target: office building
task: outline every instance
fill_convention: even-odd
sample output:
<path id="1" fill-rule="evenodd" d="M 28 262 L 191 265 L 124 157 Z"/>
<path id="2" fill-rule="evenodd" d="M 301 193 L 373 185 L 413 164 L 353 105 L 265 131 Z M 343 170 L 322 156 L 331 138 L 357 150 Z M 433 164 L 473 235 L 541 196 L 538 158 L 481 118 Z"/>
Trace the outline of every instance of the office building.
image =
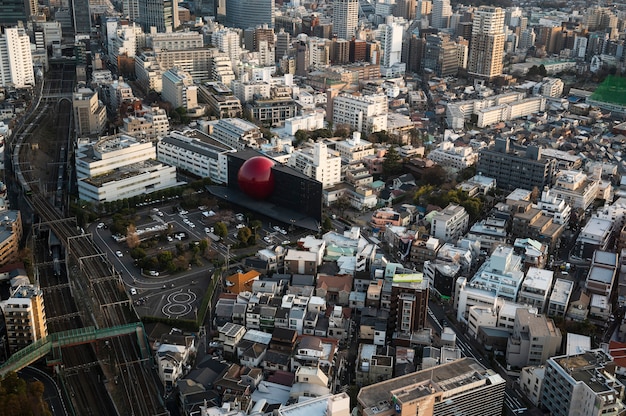
<path id="1" fill-rule="evenodd" d="M 450 23 L 450 19 L 452 15 L 452 8 L 449 0 L 432 0 L 432 11 L 431 20 L 432 18 L 431 27 L 438 29 L 445 29 L 449 27 Z"/>
<path id="2" fill-rule="evenodd" d="M 139 0 L 123 0 L 122 5 L 122 11 L 123 15 L 131 21 L 139 21 Z"/>
<path id="3" fill-rule="evenodd" d="M 292 153 L 287 165 L 309 177 L 322 183 L 324 188 L 331 187 L 341 182 L 341 158 L 337 152 L 328 148 L 326 144 L 322 142 L 317 142 L 311 147 L 304 147 Z"/>
<path id="4" fill-rule="evenodd" d="M 435 75 L 439 77 L 456 76 L 459 68 L 459 49 L 456 43 L 446 34 L 434 34 L 426 36 L 425 41 L 424 53 L 422 61 L 422 69 L 428 69 L 433 71 Z"/>
<path id="5" fill-rule="evenodd" d="M 44 303 L 43 292 L 38 286 L 32 285 L 21 285 L 10 296 L 7 300 L 0 302 L 0 307 L 4 315 L 7 337 L 7 341 L 10 353 L 12 354 L 22 349 L 40 339 L 47 337 L 48 333 Z"/>
<path id="6" fill-rule="evenodd" d="M 35 85 L 35 81 L 31 51 L 30 38 L 22 26 L 17 27 L 0 27 L 0 85 L 5 86 L 12 86 L 16 88 L 22 88 Z"/>
<path id="7" fill-rule="evenodd" d="M 128 198 L 138 195 L 142 195 L 167 188 L 180 185 L 176 178 L 176 167 L 168 166 L 156 161 L 156 149 L 151 142 L 143 143 L 130 136 L 122 134 L 100 138 L 96 143 L 82 144 L 77 150 L 75 167 L 78 180 L 78 190 L 80 199 L 95 202 L 105 202 Z"/>
<path id="8" fill-rule="evenodd" d="M 100 134 L 106 125 L 107 121 L 106 107 L 98 98 L 98 93 L 88 88 L 79 88 L 73 95 L 74 120 L 75 120 L 77 135 L 96 135 Z"/>
<path id="9" fill-rule="evenodd" d="M 198 93 L 198 87 L 194 83 L 191 75 L 183 71 L 174 68 L 167 71 L 163 74 L 162 91 L 162 97 L 164 101 L 171 103 L 174 109 L 181 107 L 188 111 L 189 111 L 198 107 L 198 101 L 197 97 Z"/>
<path id="10" fill-rule="evenodd" d="M 552 320 L 544 315 L 538 314 L 536 309 L 517 308 L 515 316 L 515 323 L 513 328 L 513 332 L 508 339 L 506 353 L 507 364 L 513 367 L 521 367 L 544 364 L 547 359 L 553 356 L 559 351 L 562 339 L 561 333 Z"/>
<path id="11" fill-rule="evenodd" d="M 359 0 L 333 0 L 332 4 L 333 6 L 333 31 L 337 36 L 339 38 L 349 40 L 356 35 L 356 30 L 358 23 Z"/>
<path id="12" fill-rule="evenodd" d="M 510 145 L 508 138 L 496 138 L 495 146 L 488 148 L 481 149 L 477 165 L 477 172 L 485 176 L 496 179 L 497 188 L 508 190 L 518 188 L 531 190 L 535 188 L 542 189 L 546 186 L 550 186 L 556 171 L 556 159 L 541 160 L 541 148 L 530 146 L 516 150 Z"/>
<path id="13" fill-rule="evenodd" d="M 213 183 L 224 184 L 228 180 L 227 173 L 227 154 L 236 150 L 220 142 L 208 135 L 198 130 L 187 130 L 183 132 L 173 131 L 157 142 L 157 159 L 162 162 L 201 178 L 210 178 Z"/>
<path id="14" fill-rule="evenodd" d="M 243 29 L 255 28 L 259 26 L 267 25 L 268 28 L 274 28 L 275 22 L 275 0 L 225 0 L 226 15 L 225 18 L 225 25 L 229 27 Z"/>
<path id="15" fill-rule="evenodd" d="M 463 207 L 455 204 L 450 204 L 443 210 L 439 212 L 432 218 L 431 235 L 443 242 L 454 242 L 464 235 L 467 230 L 469 222 L 469 215 Z"/>
<path id="16" fill-rule="evenodd" d="M 0 25 L 17 25 L 20 21 L 25 24 L 29 19 L 29 17 L 37 12 L 37 0 L 3 0 L 0 4 Z"/>
<path id="17" fill-rule="evenodd" d="M 624 413 L 625 407 L 623 402 L 624 392 L 624 386 L 616 377 L 616 366 L 611 356 L 601 349 L 597 349 L 574 355 L 566 355 L 549 358 L 546 363 L 545 374 L 542 387 L 541 403 L 552 416 L 568 416 L 574 414 L 597 416 L 613 414 L 618 415 Z"/>
<path id="18" fill-rule="evenodd" d="M 598 192 L 600 179 L 599 174 L 596 178 L 592 175 L 588 175 L 583 172 L 574 170 L 560 170 L 556 176 L 555 183 L 550 192 L 557 198 L 562 200 L 573 209 L 587 209 L 593 202 Z"/>
<path id="19" fill-rule="evenodd" d="M 502 74 L 503 64 L 505 35 L 504 30 L 504 10 L 498 7 L 482 6 L 475 11 L 472 29 L 472 36 L 470 44 L 470 53 L 468 67 L 468 73 L 477 77 L 491 79 Z"/>
<path id="20" fill-rule="evenodd" d="M 178 0 L 138 0 L 139 17 L 138 22 L 146 33 L 150 33 L 152 32 L 151 28 L 154 27 L 157 32 L 162 32 L 173 31 L 180 25 L 178 13 Z"/>
<path id="21" fill-rule="evenodd" d="M 473 358 L 465 358 L 374 384 L 361 388 L 357 396 L 358 416 L 412 416 L 419 415 L 442 416 L 452 415 L 479 416 L 500 416 L 502 412 L 506 382 L 500 375 L 484 367 Z"/>

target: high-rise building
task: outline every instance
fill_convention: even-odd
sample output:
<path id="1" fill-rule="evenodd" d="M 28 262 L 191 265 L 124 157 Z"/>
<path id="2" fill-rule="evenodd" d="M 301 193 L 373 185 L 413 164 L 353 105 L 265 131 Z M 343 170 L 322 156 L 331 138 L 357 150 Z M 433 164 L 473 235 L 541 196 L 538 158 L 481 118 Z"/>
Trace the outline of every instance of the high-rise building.
<path id="1" fill-rule="evenodd" d="M 0 303 L 5 319 L 8 345 L 10 353 L 15 353 L 34 342 L 47 336 L 48 333 L 44 303 L 42 290 L 38 286 L 28 285 L 18 286 L 8 299 Z"/>
<path id="2" fill-rule="evenodd" d="M 405 18 L 407 20 L 411 20 L 415 19 L 416 13 L 416 0 L 398 0 L 395 9 L 394 15 L 396 16 Z"/>
<path id="3" fill-rule="evenodd" d="M 10 28 L 4 28 L 0 27 L 0 85 L 11 85 L 17 88 L 23 88 L 29 85 L 35 85 L 35 81 L 29 36 L 22 26 Z"/>
<path id="4" fill-rule="evenodd" d="M 398 416 L 423 415 L 436 416 L 455 415 L 478 416 L 498 416 L 502 414 L 506 382 L 500 375 L 484 367 L 473 358 L 464 358 L 363 387 L 357 395 L 358 416 Z"/>
<path id="5" fill-rule="evenodd" d="M 91 17 L 89 0 L 71 0 L 72 8 L 72 14 L 74 30 L 76 34 L 90 34 L 92 25 L 91 24 Z"/>
<path id="6" fill-rule="evenodd" d="M 151 32 L 151 27 L 155 27 L 157 32 L 162 32 L 171 31 L 180 25 L 179 19 L 177 11 L 178 7 L 178 0 L 138 0 L 139 12 L 139 17 L 138 21 L 145 32 Z"/>
<path id="7" fill-rule="evenodd" d="M 295 151 L 292 153 L 287 165 L 309 177 L 322 183 L 324 188 L 331 187 L 341 182 L 341 158 L 337 152 L 329 149 L 325 143 L 318 142 L 312 147 L 308 147 Z"/>
<path id="8" fill-rule="evenodd" d="M 470 46 L 470 54 L 468 66 L 468 73 L 473 76 L 490 79 L 502 74 L 505 37 L 504 28 L 504 10 L 498 7 L 482 6 L 475 12 L 472 30 L 472 36 Z"/>
<path id="9" fill-rule="evenodd" d="M 438 29 L 444 29 L 448 28 L 452 14 L 452 8 L 449 0 L 434 0 L 432 3 L 432 19 L 431 26 Z"/>
<path id="10" fill-rule="evenodd" d="M 131 21 L 139 21 L 139 0 L 123 0 L 123 13 L 124 17 L 126 17 Z"/>
<path id="11" fill-rule="evenodd" d="M 30 15 L 35 14 L 37 10 L 37 0 L 2 0 L 0 3 L 0 25 L 15 25 L 20 21 L 26 23 Z"/>
<path id="12" fill-rule="evenodd" d="M 626 408 L 623 402 L 624 385 L 617 378 L 615 372 L 617 367 L 611 356 L 602 350 L 598 349 L 575 355 L 567 355 L 549 358 L 546 362 L 545 374 L 542 386 L 541 403 L 552 416 L 565 416 L 576 414 L 594 416 L 613 414 L 623 414 Z"/>
<path id="13" fill-rule="evenodd" d="M 275 56 L 277 60 L 282 59 L 288 53 L 290 46 L 290 34 L 282 28 L 276 35 Z"/>
<path id="14" fill-rule="evenodd" d="M 367 136 L 371 133 L 387 129 L 387 99 L 385 94 L 365 95 L 361 96 L 346 94 L 341 94 L 333 99 L 332 106 L 333 110 L 332 113 L 334 126 L 345 124 Z"/>
<path id="15" fill-rule="evenodd" d="M 388 16 L 382 30 L 381 37 L 381 44 L 383 49 L 383 53 L 381 65 L 384 67 L 390 67 L 397 63 L 401 62 L 402 46 L 402 40 L 405 27 L 392 16 Z M 402 18 L 397 19 L 402 21 Z"/>
<path id="16" fill-rule="evenodd" d="M 358 22 L 358 18 L 359 0 L 333 0 L 333 30 L 337 37 L 350 40 L 355 35 Z"/>
<path id="17" fill-rule="evenodd" d="M 261 26 L 265 26 L 268 28 L 273 28 L 275 23 L 275 0 L 226 0 L 225 5 L 226 11 L 225 20 L 225 24 L 230 27 L 243 29 L 254 28 Z"/>
<path id="18" fill-rule="evenodd" d="M 459 68 L 459 58 L 457 45 L 450 39 L 449 35 L 442 34 L 430 35 L 426 36 L 426 41 L 422 66 L 423 69 L 430 69 L 439 77 L 456 76 Z"/>
<path id="19" fill-rule="evenodd" d="M 415 279 L 407 281 L 404 278 L 394 279 L 392 284 L 390 302 L 390 312 L 387 329 L 387 334 L 389 339 L 393 339 L 397 342 L 401 339 L 410 338 L 413 333 L 425 328 L 427 316 L 429 293 L 429 282 L 421 274 L 415 275 Z"/>

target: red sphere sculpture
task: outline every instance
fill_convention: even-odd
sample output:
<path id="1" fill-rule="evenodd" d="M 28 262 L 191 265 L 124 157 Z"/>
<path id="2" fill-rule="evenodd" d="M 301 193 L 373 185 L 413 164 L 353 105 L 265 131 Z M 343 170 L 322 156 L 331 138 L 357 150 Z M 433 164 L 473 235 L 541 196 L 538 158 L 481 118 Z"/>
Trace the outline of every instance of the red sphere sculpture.
<path id="1" fill-rule="evenodd" d="M 272 169 L 275 162 L 266 157 L 260 156 L 256 156 L 246 160 L 239 170 L 238 175 L 238 184 L 240 189 L 249 196 L 259 200 L 268 198 L 274 190 L 274 177 Z"/>

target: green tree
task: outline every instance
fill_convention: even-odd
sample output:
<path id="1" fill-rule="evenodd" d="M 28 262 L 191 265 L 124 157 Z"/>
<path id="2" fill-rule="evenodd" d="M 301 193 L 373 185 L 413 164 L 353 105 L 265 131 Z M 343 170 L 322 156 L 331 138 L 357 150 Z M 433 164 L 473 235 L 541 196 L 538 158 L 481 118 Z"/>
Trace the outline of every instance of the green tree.
<path id="1" fill-rule="evenodd" d="M 238 240 L 243 244 L 249 244 L 250 240 L 252 236 L 252 232 L 250 228 L 246 227 L 245 227 L 238 229 L 237 236 Z"/>
<path id="2" fill-rule="evenodd" d="M 322 223 L 322 230 L 324 233 L 329 231 L 333 228 L 332 223 L 329 217 L 327 216 L 325 216 Z"/>
<path id="3" fill-rule="evenodd" d="M 297 147 L 303 143 L 308 139 L 308 135 L 306 131 L 300 129 L 296 131 L 295 136 L 294 134 L 295 139 L 293 144 Z"/>
<path id="4" fill-rule="evenodd" d="M 383 162 L 382 168 L 383 178 L 387 179 L 393 176 L 398 175 L 402 172 L 402 161 L 400 156 L 397 152 L 394 147 L 389 147 L 386 153 L 385 158 Z"/>
<path id="5" fill-rule="evenodd" d="M 226 224 L 222 222 L 217 222 L 214 227 L 214 233 L 218 236 L 222 238 L 226 237 L 228 233 L 228 230 Z"/>

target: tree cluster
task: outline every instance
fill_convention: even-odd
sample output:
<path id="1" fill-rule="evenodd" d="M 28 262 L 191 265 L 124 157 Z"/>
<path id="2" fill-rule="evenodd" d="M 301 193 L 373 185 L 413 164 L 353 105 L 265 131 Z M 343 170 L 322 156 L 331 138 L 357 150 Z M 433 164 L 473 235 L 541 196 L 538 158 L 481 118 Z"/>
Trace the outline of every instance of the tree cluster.
<path id="1" fill-rule="evenodd" d="M 4 377 L 0 382 L 0 416 L 16 416 L 29 415 L 38 416 L 42 415 L 47 416 L 51 416 L 52 414 L 43 398 L 44 391 L 44 387 L 43 383 L 39 381 L 29 382 L 19 378 L 15 372 L 11 372 Z"/>
<path id="2" fill-rule="evenodd" d="M 447 191 L 439 190 L 433 185 L 423 185 L 414 193 L 414 203 L 418 205 L 424 205 L 429 204 L 438 206 L 443 208 L 452 203 L 459 205 L 465 208 L 469 215 L 471 220 L 474 221 L 479 218 L 483 207 L 483 202 L 480 198 L 468 196 L 467 192 L 461 190 L 453 189 Z"/>

